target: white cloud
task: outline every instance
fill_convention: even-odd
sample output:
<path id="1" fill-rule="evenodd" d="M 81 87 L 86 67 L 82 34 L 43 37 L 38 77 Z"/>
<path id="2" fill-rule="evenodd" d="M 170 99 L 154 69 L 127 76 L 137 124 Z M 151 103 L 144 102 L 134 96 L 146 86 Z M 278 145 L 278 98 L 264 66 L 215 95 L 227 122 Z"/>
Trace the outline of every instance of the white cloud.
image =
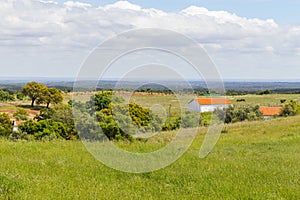
<path id="1" fill-rule="evenodd" d="M 296 26 L 287 26 L 279 25 L 271 19 L 264 20 L 258 19 L 249 19 L 224 11 L 210 11 L 205 8 L 193 6 L 178 12 L 166 12 L 155 9 L 144 9 L 137 5 L 132 4 L 126 1 L 120 1 L 113 4 L 102 7 L 97 7 L 84 3 L 69 1 L 63 4 L 59 4 L 54 1 L 10 0 L 1 1 L 0 8 L 0 44 L 1 52 L 8 51 L 9 48 L 16 50 L 25 52 L 36 48 L 45 53 L 59 54 L 72 51 L 85 52 L 91 49 L 104 40 L 116 34 L 135 28 L 162 28 L 172 30 L 186 35 L 197 41 L 201 44 L 212 54 L 226 56 L 226 52 L 234 53 L 238 56 L 240 54 L 250 54 L 262 53 L 283 55 L 281 54 L 298 55 L 300 47 L 300 27 Z M 68 61 L 62 61 L 67 65 Z"/>
<path id="2" fill-rule="evenodd" d="M 132 4 L 127 1 L 119 1 L 115 3 L 110 5 L 105 6 L 104 9 L 108 10 L 113 9 L 129 10 L 131 10 L 140 11 L 141 9 L 141 7 L 137 5 Z"/>
<path id="3" fill-rule="evenodd" d="M 78 2 L 70 1 L 68 1 L 63 4 L 68 8 L 76 8 L 87 9 L 93 6 L 90 5 L 90 4 Z M 52 3 L 54 2 L 50 2 L 48 3 Z"/>
<path id="4" fill-rule="evenodd" d="M 185 34 L 202 43 L 213 43 L 229 49 L 235 48 L 240 49 L 254 48 L 252 44 L 257 40 L 261 43 L 255 47 L 263 49 L 270 47 L 277 49 L 273 39 L 279 38 L 287 40 L 299 38 L 299 27 L 295 27 L 285 30 L 277 24 L 271 19 L 265 20 L 244 18 L 224 11 L 209 11 L 205 8 L 192 6 L 177 13 L 166 13 L 162 11 L 154 9 L 142 9 L 140 6 L 131 4 L 126 1 L 121 1 L 114 4 L 103 7 L 94 7 L 89 4 L 70 1 L 60 5 L 52 1 L 36 1 L 22 0 L 20 1 L 6 1 L 0 5 L 0 15 L 3 20 L 0 25 L 2 42 L 7 45 L 10 41 L 12 45 L 28 45 L 28 43 L 34 45 L 60 45 L 67 48 L 77 46 L 90 48 L 109 36 L 134 28 L 163 28 L 176 31 Z"/>

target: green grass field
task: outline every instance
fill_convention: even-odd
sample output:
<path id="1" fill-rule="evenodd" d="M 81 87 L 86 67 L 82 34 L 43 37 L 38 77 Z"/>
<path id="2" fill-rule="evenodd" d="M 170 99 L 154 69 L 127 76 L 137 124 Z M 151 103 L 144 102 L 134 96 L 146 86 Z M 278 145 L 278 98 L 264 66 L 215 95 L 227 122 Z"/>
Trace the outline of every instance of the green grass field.
<path id="1" fill-rule="evenodd" d="M 23 142 L 13 142 L 0 138 L 1 165 L 0 170 L 0 199 L 300 199 L 300 116 L 287 118 L 282 118 L 266 121 L 248 122 L 226 125 L 227 133 L 222 135 L 211 154 L 203 160 L 198 157 L 199 150 L 204 137 L 205 129 L 200 129 L 198 136 L 190 148 L 181 158 L 171 165 L 159 171 L 141 174 L 131 174 L 118 171 L 106 167 L 89 154 L 80 141 Z M 173 133 L 165 133 L 150 139 L 146 143 L 137 141 L 131 144 L 123 143 L 119 145 L 127 149 L 138 149 L 144 146 L 145 149 L 155 149 L 168 141 Z"/>
<path id="2" fill-rule="evenodd" d="M 228 97 L 232 102 L 233 104 L 238 105 L 253 105 L 272 106 L 277 106 L 281 105 L 280 100 L 282 100 L 284 99 L 288 101 L 293 100 L 298 101 L 296 102 L 300 103 L 300 94 L 272 94 L 270 95 L 253 95 L 235 96 L 228 96 Z M 236 102 L 237 99 L 244 99 L 247 101 L 245 102 Z"/>

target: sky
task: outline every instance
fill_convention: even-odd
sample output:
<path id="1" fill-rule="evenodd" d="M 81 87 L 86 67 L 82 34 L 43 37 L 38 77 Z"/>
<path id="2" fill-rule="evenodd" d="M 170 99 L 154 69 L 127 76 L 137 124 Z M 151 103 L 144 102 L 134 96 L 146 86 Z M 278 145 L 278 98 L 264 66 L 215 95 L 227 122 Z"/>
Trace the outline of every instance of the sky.
<path id="1" fill-rule="evenodd" d="M 236 79 L 241 80 L 252 79 L 299 80 L 300 64 L 300 12 L 297 12 L 300 5 L 300 1 L 292 0 L 283 1 L 279 0 L 190 0 L 166 0 L 162 1 L 136 0 L 129 1 L 95 0 L 67 1 L 60 0 L 48 1 L 20 0 L 4 0 L 0 5 L 0 57 L 1 77 L 76 77 L 85 61 L 93 50 L 104 41 L 126 31 L 145 28 L 158 28 L 173 31 L 186 36 L 203 47 L 217 68 L 223 79 Z M 117 73 L 122 65 L 130 64 L 130 60 L 146 60 L 147 52 L 140 52 L 142 54 L 129 56 L 128 60 L 124 59 L 121 63 L 116 63 L 108 76 L 112 77 L 122 75 Z M 134 43 L 142 40 L 144 36 L 140 35 L 129 41 Z M 179 64 L 166 55 L 165 59 L 173 60 L 175 62 L 165 62 L 175 66 Z M 157 54 L 157 58 L 148 61 L 159 62 L 162 58 Z M 191 73 L 186 75 L 191 79 L 198 78 Z M 158 38 L 158 43 L 163 43 L 162 39 Z M 186 65 L 182 63 L 181 68 L 185 69 Z M 156 74 L 148 72 L 149 77 Z M 174 44 L 179 43 L 174 39 Z"/>
<path id="2" fill-rule="evenodd" d="M 266 19 L 271 18 L 278 22 L 283 23 L 300 23 L 300 14 L 299 10 L 300 2 L 297 0 L 284 0 L 286 1 L 278 0 L 214 0 L 164 0 L 160 1 L 146 0 L 130 0 L 131 3 L 139 5 L 144 8 L 154 8 L 162 10 L 168 12 L 174 12 L 179 11 L 193 5 L 200 7 L 204 7 L 210 10 L 222 10 L 237 14 L 242 17 Z M 82 0 L 79 2 L 88 3 L 95 6 L 103 6 L 109 4 L 115 3 L 115 0 Z M 67 1 L 64 0 L 60 0 L 56 1 L 62 4 Z"/>

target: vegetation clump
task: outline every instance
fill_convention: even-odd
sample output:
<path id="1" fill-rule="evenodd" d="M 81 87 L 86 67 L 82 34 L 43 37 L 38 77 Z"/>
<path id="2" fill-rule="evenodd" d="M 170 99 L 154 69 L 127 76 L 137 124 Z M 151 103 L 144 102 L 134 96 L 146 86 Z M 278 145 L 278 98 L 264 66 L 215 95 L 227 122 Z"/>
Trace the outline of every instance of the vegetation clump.
<path id="1" fill-rule="evenodd" d="M 0 101 L 2 102 L 11 101 L 15 101 L 15 99 L 14 95 L 13 95 L 6 91 L 0 90 Z"/>
<path id="2" fill-rule="evenodd" d="M 0 113 L 0 136 L 9 136 L 11 134 L 13 126 L 12 121 L 10 119 L 9 115 L 5 113 Z"/>
<path id="3" fill-rule="evenodd" d="M 17 121 L 24 121 L 28 119 L 28 113 L 25 109 L 19 108 L 17 110 L 13 115 Z"/>
<path id="4" fill-rule="evenodd" d="M 295 116 L 295 115 L 300 113 L 300 106 L 296 101 L 292 100 L 289 102 L 284 104 L 283 108 L 280 114 L 280 116 L 286 117 L 289 116 Z"/>
<path id="5" fill-rule="evenodd" d="M 214 114 L 222 121 L 223 121 L 226 123 L 231 123 L 245 121 L 253 121 L 263 119 L 263 116 L 260 110 L 259 111 L 259 106 L 251 106 L 243 108 L 233 107 L 235 106 L 230 106 L 229 108 L 225 109 L 219 109 L 215 110 Z"/>

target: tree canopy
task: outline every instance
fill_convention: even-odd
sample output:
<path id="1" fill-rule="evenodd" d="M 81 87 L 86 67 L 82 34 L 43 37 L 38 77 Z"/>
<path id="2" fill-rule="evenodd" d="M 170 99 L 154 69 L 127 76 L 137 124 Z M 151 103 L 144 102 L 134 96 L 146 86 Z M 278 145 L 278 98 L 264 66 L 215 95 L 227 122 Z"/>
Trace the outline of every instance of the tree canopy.
<path id="1" fill-rule="evenodd" d="M 57 104 L 62 102 L 63 101 L 63 97 L 60 91 L 55 88 L 46 88 L 48 87 L 42 89 L 44 90 L 42 91 L 40 96 L 37 100 L 38 104 L 43 104 L 44 102 L 47 106 L 46 105 L 47 109 L 51 103 L 53 104 Z"/>
<path id="2" fill-rule="evenodd" d="M 49 88 L 45 85 L 41 83 L 35 82 L 28 82 L 22 89 L 22 94 L 31 98 L 31 107 L 33 107 L 36 100 L 38 104 L 46 104 L 48 108 L 51 103 L 53 104 L 57 104 L 62 102 L 63 101 L 63 97 L 60 91 L 55 88 Z"/>
<path id="3" fill-rule="evenodd" d="M 37 99 L 41 97 L 42 97 L 44 91 L 47 90 L 47 86 L 41 83 L 35 82 L 28 82 L 22 89 L 22 93 L 26 96 L 30 97 L 31 99 L 31 107 L 34 107 L 34 104 Z"/>

